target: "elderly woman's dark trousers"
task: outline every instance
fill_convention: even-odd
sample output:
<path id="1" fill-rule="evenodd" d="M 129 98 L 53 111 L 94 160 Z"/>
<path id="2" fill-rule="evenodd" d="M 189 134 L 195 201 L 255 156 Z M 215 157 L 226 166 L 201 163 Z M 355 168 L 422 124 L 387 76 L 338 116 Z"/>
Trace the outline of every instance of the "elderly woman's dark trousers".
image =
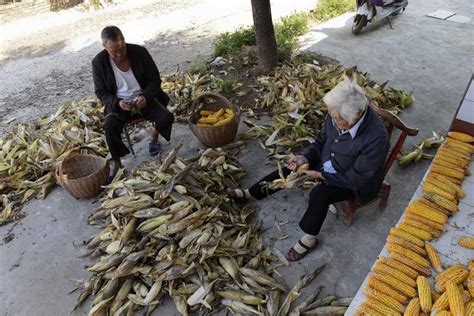
<path id="1" fill-rule="evenodd" d="M 338 202 L 348 200 L 354 198 L 353 192 L 350 190 L 334 186 L 329 186 L 322 182 L 313 188 L 310 193 L 307 209 L 299 223 L 300 228 L 307 234 L 318 235 L 328 212 L 329 205 Z M 280 190 L 281 189 L 272 190 L 267 188 L 266 189 L 262 182 L 270 182 L 279 178 L 279 173 L 276 171 L 261 179 L 261 180 L 249 188 L 249 193 L 255 198 L 260 200 Z M 285 177 L 290 174 L 290 170 L 286 168 L 282 170 Z"/>
<path id="2" fill-rule="evenodd" d="M 147 102 L 145 108 L 141 110 L 141 114 L 137 114 L 132 116 L 131 112 L 125 111 L 121 111 L 118 113 L 110 113 L 106 114 L 104 125 L 106 140 L 109 150 L 113 159 L 119 158 L 124 156 L 130 152 L 129 150 L 122 141 L 122 134 L 124 126 L 133 119 L 142 118 L 152 122 L 159 133 L 168 141 L 170 140 L 172 125 L 174 121 L 174 117 L 172 113 L 167 110 L 164 106 L 155 100 L 150 101 L 152 102 Z"/>

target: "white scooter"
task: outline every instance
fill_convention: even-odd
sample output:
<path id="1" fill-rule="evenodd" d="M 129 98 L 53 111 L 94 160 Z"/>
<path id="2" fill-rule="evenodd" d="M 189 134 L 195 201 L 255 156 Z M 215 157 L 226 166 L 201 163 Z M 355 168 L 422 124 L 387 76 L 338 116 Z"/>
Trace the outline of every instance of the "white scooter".
<path id="1" fill-rule="evenodd" d="M 391 29 L 392 27 L 390 17 L 398 15 L 404 11 L 408 4 L 408 0 L 357 0 L 357 12 L 354 18 L 352 28 L 352 32 L 357 35 L 367 24 L 369 22 L 376 20 L 380 20 L 387 17 Z"/>

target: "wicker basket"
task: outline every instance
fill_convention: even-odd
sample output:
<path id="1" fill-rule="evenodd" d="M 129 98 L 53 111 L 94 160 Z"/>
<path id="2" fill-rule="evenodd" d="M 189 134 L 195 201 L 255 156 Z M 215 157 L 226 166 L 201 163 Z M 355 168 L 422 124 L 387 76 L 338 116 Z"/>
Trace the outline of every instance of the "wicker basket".
<path id="1" fill-rule="evenodd" d="M 191 131 L 202 144 L 209 147 L 219 147 L 234 141 L 237 134 L 240 118 L 240 110 L 238 106 L 234 105 L 225 97 L 219 94 L 210 92 L 208 93 L 204 93 L 194 100 L 192 106 L 192 113 L 188 120 Z M 219 126 L 200 126 L 196 124 L 199 119 L 201 110 L 217 111 L 222 108 L 229 108 L 235 113 L 234 118 L 226 124 Z"/>
<path id="2" fill-rule="evenodd" d="M 56 177 L 59 184 L 68 192 L 76 198 L 88 198 L 96 196 L 101 190 L 101 186 L 107 184 L 109 173 L 109 164 L 105 159 L 97 156 L 86 154 L 77 154 L 72 156 L 65 158 L 56 170 Z"/>

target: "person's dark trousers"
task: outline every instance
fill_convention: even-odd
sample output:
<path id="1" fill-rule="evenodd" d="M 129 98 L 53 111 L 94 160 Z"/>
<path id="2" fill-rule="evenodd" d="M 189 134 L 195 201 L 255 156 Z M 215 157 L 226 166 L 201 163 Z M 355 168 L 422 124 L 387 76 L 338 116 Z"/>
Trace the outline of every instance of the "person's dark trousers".
<path id="1" fill-rule="evenodd" d="M 123 127 L 133 119 L 142 118 L 152 122 L 161 135 L 168 141 L 170 140 L 172 125 L 174 121 L 174 115 L 155 99 L 147 102 L 146 106 L 141 110 L 141 114 L 132 115 L 131 111 L 121 111 L 118 113 L 107 113 L 105 119 L 104 127 L 105 131 L 106 141 L 112 158 L 119 158 L 124 156 L 130 152 L 129 150 L 122 141 L 122 137 Z"/>
<path id="2" fill-rule="evenodd" d="M 334 203 L 355 198 L 353 192 L 350 190 L 334 186 L 329 186 L 322 182 L 312 189 L 310 193 L 307 210 L 306 211 L 299 223 L 300 228 L 307 234 L 318 235 L 328 212 L 329 205 Z M 266 189 L 262 182 L 270 182 L 280 177 L 278 171 L 274 171 L 249 188 L 249 193 L 255 198 L 260 200 L 282 189 L 271 190 L 267 188 Z M 283 168 L 282 170 L 285 177 L 290 174 L 291 171 L 287 168 Z"/>

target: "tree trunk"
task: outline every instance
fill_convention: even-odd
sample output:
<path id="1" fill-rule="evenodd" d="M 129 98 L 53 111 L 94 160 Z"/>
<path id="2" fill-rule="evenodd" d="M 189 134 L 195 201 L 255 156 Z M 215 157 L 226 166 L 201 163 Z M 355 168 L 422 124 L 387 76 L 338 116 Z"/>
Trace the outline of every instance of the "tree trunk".
<path id="1" fill-rule="evenodd" d="M 271 71 L 273 67 L 275 67 L 278 61 L 277 48 L 272 19 L 271 11 L 270 0 L 251 0 L 255 30 L 256 34 L 256 39 L 259 61 L 259 65 L 260 71 L 267 73 Z"/>

